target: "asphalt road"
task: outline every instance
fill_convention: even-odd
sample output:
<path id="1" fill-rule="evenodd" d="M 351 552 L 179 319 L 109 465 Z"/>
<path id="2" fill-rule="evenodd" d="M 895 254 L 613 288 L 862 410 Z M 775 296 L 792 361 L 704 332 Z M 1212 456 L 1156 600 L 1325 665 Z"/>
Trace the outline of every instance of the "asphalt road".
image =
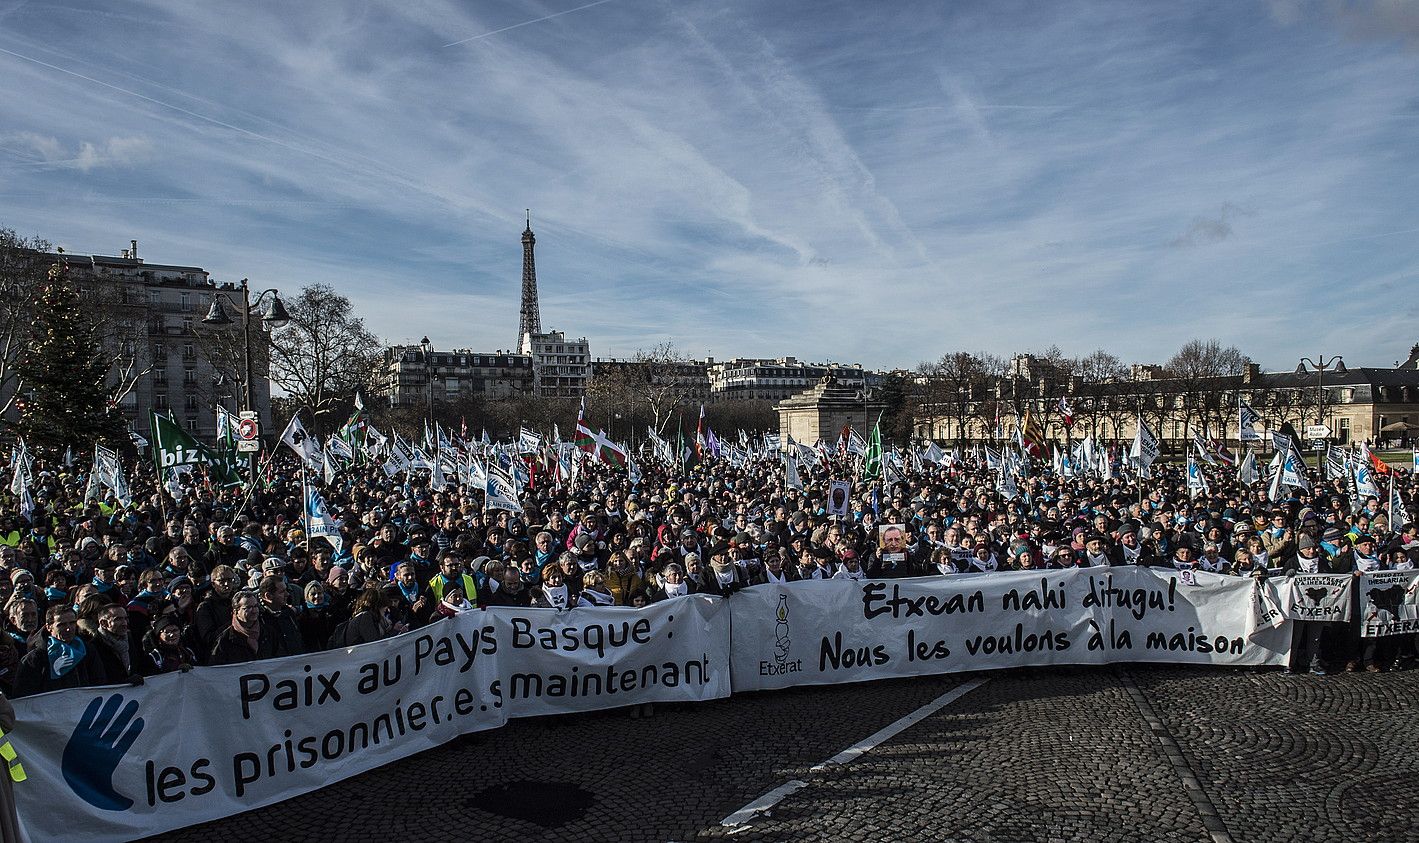
<path id="1" fill-rule="evenodd" d="M 1411 787 L 1419 778 L 1419 672 L 1310 677 L 1269 672 L 1135 666 L 1124 668 L 1050 668 L 868 683 L 745 695 L 703 705 L 658 706 L 650 719 L 630 718 L 628 711 L 516 721 L 269 808 L 155 838 L 168 841 L 339 840 L 680 841 L 725 838 L 740 840 L 1178 841 L 1419 840 Z M 824 765 L 825 761 L 974 678 L 982 683 L 849 761 Z M 767 793 L 782 797 L 764 812 L 739 812 Z"/>

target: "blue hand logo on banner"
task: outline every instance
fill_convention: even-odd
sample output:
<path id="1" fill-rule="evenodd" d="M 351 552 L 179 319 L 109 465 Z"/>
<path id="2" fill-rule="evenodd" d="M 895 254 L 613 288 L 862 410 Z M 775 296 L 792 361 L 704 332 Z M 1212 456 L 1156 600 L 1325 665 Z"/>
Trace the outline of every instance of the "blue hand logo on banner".
<path id="1" fill-rule="evenodd" d="M 106 700 L 98 696 L 89 704 L 66 745 L 62 757 L 62 771 L 64 778 L 76 795 L 88 803 L 102 810 L 123 811 L 131 807 L 134 801 L 118 793 L 113 786 L 113 775 L 122 759 L 142 732 L 145 724 L 141 717 L 135 717 L 139 707 L 138 701 L 131 701 L 123 707 L 123 695 L 116 694 Z"/>

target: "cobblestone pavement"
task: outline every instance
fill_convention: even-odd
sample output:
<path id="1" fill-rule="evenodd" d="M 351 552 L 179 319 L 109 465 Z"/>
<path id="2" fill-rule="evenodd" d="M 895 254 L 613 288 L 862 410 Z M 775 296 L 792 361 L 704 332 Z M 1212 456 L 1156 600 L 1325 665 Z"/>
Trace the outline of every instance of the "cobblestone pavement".
<path id="1" fill-rule="evenodd" d="M 812 767 L 944 693 L 964 677 L 926 678 L 745 695 L 699 706 L 658 707 L 652 719 L 631 719 L 625 712 L 517 721 L 278 805 L 162 837 L 170 841 L 277 840 L 373 840 L 662 841 L 725 838 L 737 840 L 1182 841 L 1419 840 L 1408 787 L 1419 772 L 1419 672 L 1314 677 L 1240 671 L 1135 666 L 1126 668 L 1060 668 L 989 673 L 988 682 L 844 766 Z M 769 812 L 735 829 L 719 821 L 768 791 L 794 780 L 805 783 Z"/>

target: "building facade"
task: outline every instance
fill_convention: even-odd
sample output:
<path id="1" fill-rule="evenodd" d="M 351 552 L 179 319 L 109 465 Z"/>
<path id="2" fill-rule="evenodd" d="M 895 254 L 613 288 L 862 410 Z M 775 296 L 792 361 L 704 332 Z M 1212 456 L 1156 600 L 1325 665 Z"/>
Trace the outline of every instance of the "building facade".
<path id="1" fill-rule="evenodd" d="M 845 427 L 850 426 L 864 437 L 887 405 L 871 398 L 864 399 L 860 384 L 844 383 L 831 376 L 824 376 L 810 388 L 783 400 L 774 407 L 779 417 L 780 443 L 786 446 L 790 437 L 796 442 L 811 445 L 819 441 L 836 443 Z"/>
<path id="2" fill-rule="evenodd" d="M 94 315 L 106 352 L 111 355 L 110 383 L 121 384 L 120 410 L 136 432 L 151 439 L 150 412 L 171 413 L 186 430 L 204 441 L 213 441 L 216 434 L 215 408 L 218 404 L 234 412 L 242 408 L 244 369 L 218 350 L 241 348 L 241 320 L 244 304 L 238 285 L 215 282 L 202 267 L 148 263 L 137 255 L 136 239 L 118 256 L 62 254 L 44 255 L 45 260 L 67 264 L 69 281 L 83 291 L 86 305 Z M 263 364 L 253 365 L 253 400 L 266 432 L 271 432 L 271 385 Z M 218 327 L 201 323 L 214 295 L 221 295 L 234 323 Z M 256 319 L 252 324 L 253 361 L 267 361 L 269 338 Z"/>
<path id="3" fill-rule="evenodd" d="M 1009 376 L 987 379 L 923 404 L 914 428 L 918 436 L 944 442 L 987 442 L 1002 438 L 1013 439 L 1018 421 L 1027 411 L 1039 420 L 1047 437 L 1061 442 L 1091 436 L 1102 442 L 1131 442 L 1140 417 L 1166 446 L 1175 450 L 1186 447 L 1195 433 L 1237 443 L 1239 401 L 1245 401 L 1263 420 L 1255 429 L 1261 434 L 1289 422 L 1299 433 L 1318 422 L 1331 429 L 1330 443 L 1342 445 L 1364 441 L 1377 445 L 1411 442 L 1419 432 L 1419 355 L 1412 354 L 1409 360 L 1394 368 L 1356 367 L 1342 372 L 1261 372 L 1256 364 L 1247 364 L 1239 375 L 1191 379 L 1170 376 L 1159 366 L 1134 365 L 1127 377 L 1091 382 L 1074 377 L 1028 379 Z M 1065 429 L 1061 397 L 1073 415 L 1073 424 Z"/>
<path id="4" fill-rule="evenodd" d="M 711 361 L 707 366 L 711 399 L 716 401 L 753 400 L 781 401 L 814 386 L 825 377 L 830 377 L 841 386 L 861 389 L 865 384 L 869 390 L 879 387 L 883 380 L 883 374 L 864 369 L 860 364 L 803 363 L 792 356 L 773 359 L 751 359 L 741 358 L 718 362 Z"/>
<path id="5" fill-rule="evenodd" d="M 533 389 L 533 362 L 530 356 L 503 351 L 478 352 L 467 349 L 445 351 L 427 350 L 418 345 L 390 346 L 384 353 L 389 379 L 389 400 L 392 407 L 417 407 L 426 405 L 430 398 L 430 383 L 432 378 L 432 398 L 436 403 L 452 402 L 467 397 L 480 397 L 493 400 L 530 393 Z"/>
<path id="6" fill-rule="evenodd" d="M 691 406 L 711 402 L 711 395 L 708 367 L 713 364 L 714 360 L 698 361 L 694 360 L 658 361 L 607 359 L 596 359 L 592 365 L 592 378 L 611 377 L 616 378 L 649 377 L 652 385 L 668 387 L 667 392 L 675 397 L 676 403 Z"/>
<path id="7" fill-rule="evenodd" d="M 531 333 L 524 335 L 521 353 L 530 357 L 533 371 L 533 390 L 538 396 L 562 398 L 581 398 L 585 393 L 592 369 L 589 344 L 586 338 L 568 339 L 564 332 L 552 330 L 546 333 Z"/>

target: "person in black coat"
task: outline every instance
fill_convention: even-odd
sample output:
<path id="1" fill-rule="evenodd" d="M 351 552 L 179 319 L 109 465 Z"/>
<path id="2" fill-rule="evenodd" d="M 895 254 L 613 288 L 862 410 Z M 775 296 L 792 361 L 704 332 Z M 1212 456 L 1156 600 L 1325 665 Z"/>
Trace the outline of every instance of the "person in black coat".
<path id="1" fill-rule="evenodd" d="M 324 582 L 314 581 L 305 586 L 303 606 L 297 619 L 304 647 L 303 652 L 313 653 L 325 650 L 334 630 L 339 623 L 348 618 L 348 614 L 332 606 Z"/>
<path id="2" fill-rule="evenodd" d="M 129 621 L 126 606 L 119 604 L 108 604 L 99 611 L 97 618 L 97 632 L 91 636 L 82 636 L 97 660 L 96 684 L 117 684 L 133 681 L 139 676 L 128 626 Z"/>
<path id="3" fill-rule="evenodd" d="M 439 601 L 432 593 L 427 583 L 419 580 L 417 571 L 412 563 L 405 561 L 396 566 L 395 581 L 383 588 L 390 619 L 395 625 L 402 625 L 407 629 L 414 629 L 427 625 Z"/>
<path id="4" fill-rule="evenodd" d="M 55 690 L 82 687 L 99 684 L 99 668 L 96 657 L 78 634 L 77 618 L 71 607 L 66 605 L 58 605 L 50 608 L 46 614 L 44 634 L 38 638 L 33 648 L 21 658 L 15 682 L 15 696 L 25 696 Z"/>
<path id="5" fill-rule="evenodd" d="M 232 614 L 232 596 L 240 584 L 240 576 L 234 568 L 223 565 L 213 571 L 209 589 L 196 610 L 193 623 L 189 631 L 189 646 L 200 654 L 210 653 L 218 637 L 226 627 L 230 626 Z"/>
<path id="6" fill-rule="evenodd" d="M 264 576 L 259 585 L 259 593 L 262 605 L 262 627 L 270 627 L 277 643 L 275 657 L 306 653 L 305 645 L 295 613 L 289 605 L 290 596 L 286 579 L 280 574 Z"/>
<path id="7" fill-rule="evenodd" d="M 710 562 L 710 568 L 701 593 L 726 597 L 747 586 L 743 570 L 733 563 L 723 551 L 712 554 Z"/>
<path id="8" fill-rule="evenodd" d="M 190 670 L 197 662 L 195 654 L 182 643 L 182 628 L 174 612 L 158 616 L 144 637 L 142 651 L 136 656 L 138 673 L 145 676 L 152 676 L 170 672 Z"/>
<path id="9" fill-rule="evenodd" d="M 531 598 L 531 591 L 523 581 L 520 572 L 514 568 L 507 568 L 503 573 L 501 580 L 501 587 L 488 598 L 488 606 L 523 607 L 529 607 Z"/>
<path id="10" fill-rule="evenodd" d="M 208 658 L 211 665 L 237 664 L 289 654 L 280 651 L 280 639 L 276 630 L 264 623 L 260 598 L 257 591 L 245 588 L 232 596 L 232 615 L 229 625 L 218 635 Z"/>
<path id="11" fill-rule="evenodd" d="M 751 580 L 750 585 L 791 582 L 798 581 L 800 576 L 795 566 L 791 564 L 791 552 L 786 548 L 779 548 L 766 556 L 764 568 Z"/>

